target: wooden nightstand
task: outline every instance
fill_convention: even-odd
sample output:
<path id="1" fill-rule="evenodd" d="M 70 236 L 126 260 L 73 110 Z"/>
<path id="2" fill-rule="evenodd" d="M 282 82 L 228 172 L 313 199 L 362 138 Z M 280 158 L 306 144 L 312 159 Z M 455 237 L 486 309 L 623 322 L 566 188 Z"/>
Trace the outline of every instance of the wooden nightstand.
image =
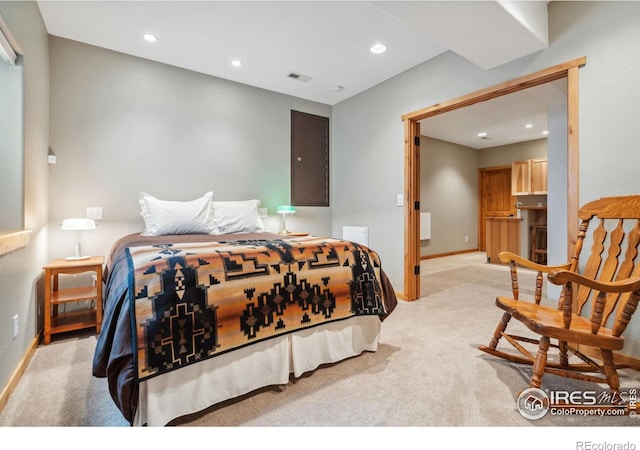
<path id="1" fill-rule="evenodd" d="M 102 271 L 104 259 L 101 255 L 86 259 L 76 260 L 56 259 L 44 266 L 45 286 L 44 315 L 44 343 L 49 344 L 51 340 L 51 334 L 95 327 L 98 334 L 100 332 L 102 317 Z M 95 271 L 96 279 L 96 286 L 80 287 L 65 289 L 59 289 L 58 276 L 62 274 L 76 274 Z M 58 313 L 59 305 L 72 302 L 86 301 L 87 300 L 95 300 L 95 307 L 63 313 Z"/>

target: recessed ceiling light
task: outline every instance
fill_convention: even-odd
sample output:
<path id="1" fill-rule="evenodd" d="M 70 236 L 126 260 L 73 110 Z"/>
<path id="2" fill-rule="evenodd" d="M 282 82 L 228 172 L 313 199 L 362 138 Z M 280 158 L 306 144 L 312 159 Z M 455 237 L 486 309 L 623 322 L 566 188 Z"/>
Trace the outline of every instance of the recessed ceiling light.
<path id="1" fill-rule="evenodd" d="M 477 135 L 477 137 L 486 137 L 487 135 L 487 133 L 485 132 L 479 132 Z"/>
<path id="2" fill-rule="evenodd" d="M 145 33 L 143 36 L 144 39 L 149 42 L 155 42 L 157 41 L 157 37 L 154 35 L 149 33 Z"/>
<path id="3" fill-rule="evenodd" d="M 371 53 L 378 54 L 384 53 L 387 49 L 387 46 L 381 43 L 375 43 L 370 49 Z"/>
<path id="4" fill-rule="evenodd" d="M 548 135 L 548 130 L 545 130 L 541 133 L 544 135 Z"/>
<path id="5" fill-rule="evenodd" d="M 531 128 L 534 126 L 531 124 L 527 124 L 526 123 L 525 128 Z"/>
<path id="6" fill-rule="evenodd" d="M 235 67 L 241 67 L 243 65 L 242 61 L 238 60 L 233 60 L 232 62 L 231 60 L 231 65 Z"/>

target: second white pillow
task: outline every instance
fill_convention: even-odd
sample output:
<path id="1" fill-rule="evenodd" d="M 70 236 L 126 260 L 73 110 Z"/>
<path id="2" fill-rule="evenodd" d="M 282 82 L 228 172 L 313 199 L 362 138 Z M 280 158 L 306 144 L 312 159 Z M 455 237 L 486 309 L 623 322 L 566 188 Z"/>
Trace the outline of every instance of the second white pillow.
<path id="1" fill-rule="evenodd" d="M 214 234 L 261 232 L 269 231 L 264 225 L 260 217 L 259 212 L 260 200 L 246 200 L 242 201 L 212 201 L 214 220 Z"/>

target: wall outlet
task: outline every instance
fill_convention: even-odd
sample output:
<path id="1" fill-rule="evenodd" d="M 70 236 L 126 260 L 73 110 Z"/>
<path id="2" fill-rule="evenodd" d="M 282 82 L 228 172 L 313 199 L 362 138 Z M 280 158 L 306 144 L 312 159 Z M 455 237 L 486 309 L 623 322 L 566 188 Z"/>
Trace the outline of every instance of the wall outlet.
<path id="1" fill-rule="evenodd" d="M 19 330 L 19 325 L 18 316 L 17 314 L 13 316 L 13 339 L 14 339 L 18 336 Z"/>
<path id="2" fill-rule="evenodd" d="M 86 210 L 86 218 L 89 219 L 98 220 L 102 220 L 102 207 L 87 207 Z"/>
<path id="3" fill-rule="evenodd" d="M 403 194 L 398 194 L 397 197 L 397 206 L 400 207 L 404 206 L 404 198 Z"/>
<path id="4" fill-rule="evenodd" d="M 465 236 L 465 242 L 468 242 L 469 241 L 469 237 L 467 236 Z"/>

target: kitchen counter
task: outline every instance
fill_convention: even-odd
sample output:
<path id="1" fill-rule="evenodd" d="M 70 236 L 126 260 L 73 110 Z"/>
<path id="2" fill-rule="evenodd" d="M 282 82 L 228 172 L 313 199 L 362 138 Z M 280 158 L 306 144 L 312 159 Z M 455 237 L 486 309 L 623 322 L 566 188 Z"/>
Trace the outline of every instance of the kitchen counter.
<path id="1" fill-rule="evenodd" d="M 516 221 L 523 220 L 519 217 L 509 216 L 507 217 L 486 217 L 485 220 L 500 221 L 512 221 L 514 220 Z"/>
<path id="2" fill-rule="evenodd" d="M 520 230 L 522 219 L 518 217 L 513 217 L 489 217 L 485 218 L 486 222 L 486 244 L 487 262 L 495 263 L 499 263 L 498 254 L 503 251 L 509 251 L 516 254 L 520 254 L 521 235 Z"/>

